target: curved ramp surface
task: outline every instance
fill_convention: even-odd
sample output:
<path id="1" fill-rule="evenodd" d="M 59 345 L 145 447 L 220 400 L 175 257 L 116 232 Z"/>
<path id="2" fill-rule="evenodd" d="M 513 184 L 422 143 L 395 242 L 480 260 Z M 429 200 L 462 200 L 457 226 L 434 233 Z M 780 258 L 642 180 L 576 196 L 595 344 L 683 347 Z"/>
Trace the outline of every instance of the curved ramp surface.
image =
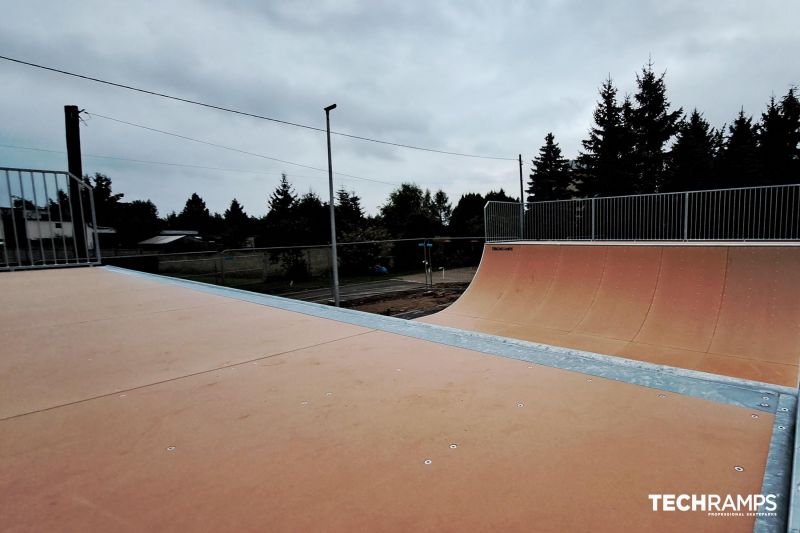
<path id="1" fill-rule="evenodd" d="M 649 243 L 498 243 L 486 245 L 481 265 L 467 292 L 448 309 L 420 320 L 426 322 L 700 371 L 796 387 L 800 357 L 800 247 L 795 244 Z"/>

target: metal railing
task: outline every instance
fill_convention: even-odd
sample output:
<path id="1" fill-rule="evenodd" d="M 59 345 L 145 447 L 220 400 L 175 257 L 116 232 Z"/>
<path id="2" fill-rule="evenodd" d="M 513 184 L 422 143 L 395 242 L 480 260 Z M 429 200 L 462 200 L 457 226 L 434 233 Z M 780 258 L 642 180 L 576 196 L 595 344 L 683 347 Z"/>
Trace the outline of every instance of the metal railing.
<path id="1" fill-rule="evenodd" d="M 0 167 L 0 270 L 10 270 L 99 264 L 101 259 L 93 195 L 93 189 L 90 184 L 68 172 Z"/>
<path id="2" fill-rule="evenodd" d="M 105 263 L 188 279 L 276 294 L 300 293 L 305 290 L 314 290 L 328 287 L 330 283 L 330 244 L 325 244 L 244 248 L 151 255 L 105 256 Z M 469 283 L 481 258 L 484 237 L 429 237 L 362 241 L 337 243 L 341 287 L 389 281 L 407 281 L 409 287 L 428 287 Z"/>
<path id="3" fill-rule="evenodd" d="M 800 240 L 800 185 L 769 186 L 581 199 L 547 201 L 526 203 L 521 211 L 519 203 L 489 201 L 484 208 L 485 232 L 487 242 L 519 240 L 630 240 L 653 241 L 741 241 Z"/>

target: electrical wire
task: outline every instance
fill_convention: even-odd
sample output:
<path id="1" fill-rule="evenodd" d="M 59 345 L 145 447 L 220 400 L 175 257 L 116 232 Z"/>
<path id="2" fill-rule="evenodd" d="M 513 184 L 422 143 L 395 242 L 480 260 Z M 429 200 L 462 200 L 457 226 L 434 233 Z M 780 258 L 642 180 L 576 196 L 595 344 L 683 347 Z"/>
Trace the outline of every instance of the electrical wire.
<path id="1" fill-rule="evenodd" d="M 117 156 L 83 153 L 82 157 L 105 159 L 145 164 L 188 168 L 218 171 L 246 173 L 260 175 L 279 175 L 278 173 L 274 173 L 256 170 L 230 168 L 206 166 L 186 163 L 169 162 L 148 160 Z M 5 144 L 0 143 L 0 147 L 4 148 L 25 150 L 65 155 L 66 151 L 39 148 Z M 292 174 L 293 177 L 311 179 L 321 179 L 325 177 L 321 176 L 312 176 Z M 393 183 L 370 180 L 381 184 L 398 185 Z M 365 180 L 369 178 L 353 177 L 355 179 Z"/>
<path id="2" fill-rule="evenodd" d="M 326 168 L 315 167 L 245 150 L 191 137 L 185 135 L 131 122 L 100 114 L 91 112 L 86 112 L 92 117 L 96 117 L 122 124 L 158 133 L 225 150 L 291 165 L 303 168 L 324 172 L 329 172 Z M 348 173 L 338 172 L 334 171 L 334 174 L 355 179 L 395 186 L 399 186 L 399 183 L 353 175 Z"/>
<path id="3" fill-rule="evenodd" d="M 0 59 L 44 70 L 137 92 L 199 106 L 290 126 L 326 133 L 325 129 L 234 109 L 145 89 L 59 69 L 18 59 L 0 55 Z M 434 153 L 456 156 L 491 160 L 516 161 L 516 158 L 500 157 L 465 153 L 429 148 L 377 139 L 340 132 L 331 131 L 331 134 L 358 140 L 409 149 Z"/>

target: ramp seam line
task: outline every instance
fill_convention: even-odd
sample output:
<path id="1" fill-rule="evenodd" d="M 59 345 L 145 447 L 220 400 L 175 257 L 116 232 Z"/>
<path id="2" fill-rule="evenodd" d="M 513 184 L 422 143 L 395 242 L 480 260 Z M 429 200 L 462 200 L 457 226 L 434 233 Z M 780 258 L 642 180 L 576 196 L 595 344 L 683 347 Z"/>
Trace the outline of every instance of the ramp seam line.
<path id="1" fill-rule="evenodd" d="M 581 318 L 573 328 L 569 330 L 569 333 L 574 333 L 587 318 L 596 302 L 599 290 L 602 285 L 606 275 L 609 252 L 607 247 L 604 247 L 605 253 L 603 263 L 603 269 L 600 278 L 592 296 L 592 299 L 586 310 Z"/>
<path id="2" fill-rule="evenodd" d="M 706 354 L 711 353 L 710 350 L 714 342 L 721 315 L 721 313 L 727 290 L 727 279 L 730 262 L 730 248 L 725 248 L 725 270 L 723 274 L 722 293 L 719 300 L 714 326 L 709 342 L 704 351 Z"/>
<path id="3" fill-rule="evenodd" d="M 306 349 L 322 346 L 336 342 L 379 331 L 375 329 L 370 330 L 339 338 L 300 347 L 273 354 L 265 355 L 234 363 L 170 378 L 98 395 L 61 404 L 42 408 L 1 418 L 0 422 L 3 422 L 30 415 L 45 412 L 112 396 L 139 390 L 180 380 L 240 366 L 255 362 L 289 354 Z"/>
<path id="4" fill-rule="evenodd" d="M 641 333 L 644 326 L 648 319 L 654 303 L 656 294 L 661 283 L 661 280 L 660 276 L 662 271 L 664 255 L 663 247 L 660 251 L 658 271 L 657 270 L 656 281 L 646 313 L 637 331 L 628 343 L 637 342 L 636 340 Z"/>

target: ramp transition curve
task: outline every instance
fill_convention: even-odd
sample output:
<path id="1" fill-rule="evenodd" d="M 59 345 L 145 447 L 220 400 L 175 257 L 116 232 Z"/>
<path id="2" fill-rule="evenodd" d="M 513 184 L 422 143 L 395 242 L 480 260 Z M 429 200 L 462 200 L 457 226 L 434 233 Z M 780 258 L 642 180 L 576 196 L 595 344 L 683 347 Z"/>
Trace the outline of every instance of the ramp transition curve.
<path id="1" fill-rule="evenodd" d="M 793 243 L 726 244 L 722 243 L 487 243 L 480 268 L 468 290 L 449 308 L 420 321 L 678 367 L 797 387 L 800 345 L 800 246 Z"/>

